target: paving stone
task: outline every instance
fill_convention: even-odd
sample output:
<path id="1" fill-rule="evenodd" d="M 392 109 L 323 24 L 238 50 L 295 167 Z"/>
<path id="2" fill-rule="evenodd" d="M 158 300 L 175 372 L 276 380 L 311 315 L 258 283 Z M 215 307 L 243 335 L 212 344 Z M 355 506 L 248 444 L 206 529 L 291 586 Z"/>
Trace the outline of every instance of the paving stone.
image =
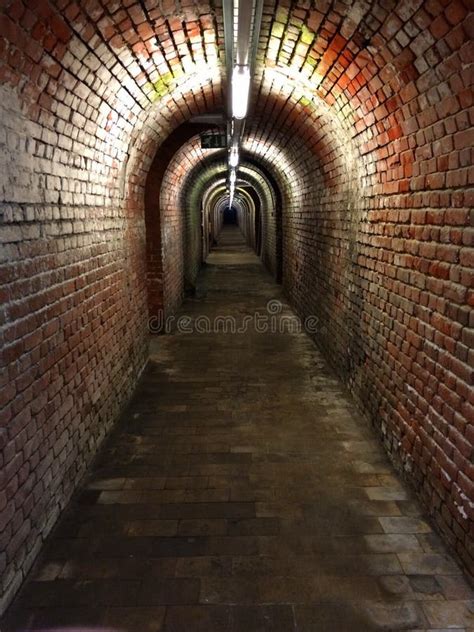
<path id="1" fill-rule="evenodd" d="M 339 632 L 371 632 L 376 629 L 369 621 L 367 614 L 363 612 L 359 604 L 344 600 L 338 603 L 327 603 L 323 602 L 313 606 L 295 606 L 296 631 L 301 632 L 316 632 L 320 630 L 336 630 Z"/>
<path id="2" fill-rule="evenodd" d="M 163 477 L 143 477 L 139 478 L 130 478 L 124 479 L 123 490 L 147 490 L 151 489 L 156 490 L 160 490 L 165 487 L 166 479 Z"/>
<path id="3" fill-rule="evenodd" d="M 372 500 L 383 500 L 388 501 L 407 500 L 407 493 L 404 489 L 400 488 L 378 487 L 367 487 L 365 490 L 368 497 Z"/>
<path id="4" fill-rule="evenodd" d="M 365 536 L 365 540 L 370 551 L 382 553 L 398 553 L 406 551 L 420 551 L 421 548 L 417 539 L 414 535 L 400 534 L 389 534 L 377 535 L 369 535 Z"/>
<path id="5" fill-rule="evenodd" d="M 127 536 L 172 536 L 178 534 L 178 521 L 174 520 L 143 520 L 139 521 L 132 521 L 127 524 L 126 529 Z"/>
<path id="6" fill-rule="evenodd" d="M 425 618 L 419 605 L 411 602 L 397 604 L 365 603 L 362 607 L 368 618 L 369 624 L 373 626 L 373 629 L 380 630 L 408 630 L 419 627 L 425 627 Z"/>
<path id="7" fill-rule="evenodd" d="M 296 631 L 293 607 L 284 605 L 277 606 L 245 607 L 233 607 L 231 610 L 231 623 L 230 632 L 265 632 L 291 632 Z"/>
<path id="8" fill-rule="evenodd" d="M 248 556 L 234 558 L 233 567 L 233 573 L 237 575 L 285 575 L 295 577 L 307 576 L 312 577 L 320 575 L 343 576 L 358 576 L 362 567 L 367 575 L 374 575 L 397 574 L 401 572 L 401 567 L 396 556 L 387 554 L 381 555 L 376 554 L 362 555 L 346 555 L 333 553 L 314 555 L 299 555 L 284 557 L 260 557 L 256 559 Z"/>
<path id="9" fill-rule="evenodd" d="M 430 624 L 433 628 L 461 628 L 465 627 L 469 629 L 474 626 L 474 601 L 454 601 L 446 602 L 427 602 L 423 603 L 423 609 Z"/>
<path id="10" fill-rule="evenodd" d="M 432 529 L 428 523 L 417 518 L 409 517 L 384 517 L 378 518 L 383 528 L 386 533 L 430 533 Z"/>
<path id="11" fill-rule="evenodd" d="M 125 632 L 160 632 L 163 628 L 163 624 L 166 610 L 165 607 L 119 607 L 107 609 L 103 618 L 103 625 L 105 629 L 109 628 L 111 631 L 118 630 Z"/>
<path id="12" fill-rule="evenodd" d="M 229 520 L 228 531 L 230 535 L 277 535 L 280 531 L 280 523 L 278 518 L 250 518 L 252 519 L 234 520 Z"/>
<path id="13" fill-rule="evenodd" d="M 25 608 L 87 607 L 90 603 L 96 606 L 119 606 L 127 600 L 135 604 L 140 582 L 133 580 L 112 579 L 96 580 L 80 580 L 74 581 L 61 579 L 50 582 L 32 582 L 26 585 L 19 595 L 19 603 Z"/>
<path id="14" fill-rule="evenodd" d="M 200 583 L 199 579 L 193 578 L 173 578 L 155 579 L 145 579 L 141 584 L 138 591 L 136 603 L 141 606 L 168 605 L 189 604 L 193 604 L 198 602 L 200 590 Z"/>
<path id="15" fill-rule="evenodd" d="M 145 558 L 138 558 L 132 557 L 80 559 L 66 562 L 62 568 L 59 578 L 66 579 L 73 579 L 77 578 L 86 579 L 103 579 L 108 578 L 141 579 L 144 577 L 174 577 L 176 566 L 176 558 L 153 558 L 148 556 Z"/>
<path id="16" fill-rule="evenodd" d="M 441 587 L 436 578 L 430 575 L 416 575 L 409 578 L 410 584 L 413 591 L 421 593 L 428 595 L 441 595 Z"/>
<path id="17" fill-rule="evenodd" d="M 32 573 L 31 577 L 33 581 L 52 581 L 60 577 L 65 564 L 64 561 L 57 562 L 51 561 L 43 563 L 40 560 L 37 564 L 35 569 Z"/>
<path id="18" fill-rule="evenodd" d="M 225 535 L 228 531 L 228 522 L 224 519 L 196 519 L 194 520 L 184 520 L 180 521 L 178 531 L 179 535 L 195 536 L 202 535 Z"/>
<path id="19" fill-rule="evenodd" d="M 184 502 L 194 503 L 195 502 L 225 502 L 231 500 L 235 501 L 246 500 L 241 498 L 231 498 L 230 490 L 222 488 L 223 489 L 190 489 L 184 490 L 183 498 Z"/>
<path id="20" fill-rule="evenodd" d="M 436 578 L 437 583 L 441 586 L 443 593 L 448 600 L 453 599 L 467 600 L 474 601 L 474 591 L 467 583 L 463 576 L 437 575 Z"/>
<path id="21" fill-rule="evenodd" d="M 201 599 L 204 603 L 234 603 L 250 604 L 287 603 L 302 603 L 311 604 L 318 600 L 333 601 L 340 601 L 344 599 L 376 599 L 381 595 L 376 581 L 369 577 L 361 577 L 351 578 L 327 576 L 312 577 L 308 576 L 303 578 L 282 576 L 262 576 L 258 578 L 247 576 L 234 578 L 204 579 L 202 584 Z"/>
<path id="22" fill-rule="evenodd" d="M 217 606 L 200 605 L 196 606 L 185 606 L 181 607 L 173 606 L 167 608 L 165 621 L 163 628 L 163 632 L 183 632 L 187 631 L 200 632 L 230 632 L 231 628 L 231 608 L 226 606 Z"/>
<path id="23" fill-rule="evenodd" d="M 105 619 L 107 610 L 94 607 L 59 607 L 55 608 L 27 609 L 13 616 L 7 615 L 2 623 L 2 632 L 56 632 L 59 630 L 95 630 L 99 629 L 108 632 L 112 632 L 110 627 L 105 627 Z"/>
<path id="24" fill-rule="evenodd" d="M 391 576 L 381 576 L 379 579 L 379 584 L 383 592 L 389 595 L 398 596 L 406 596 L 410 595 L 411 591 L 411 587 L 409 578 L 405 575 L 393 575 Z"/>
<path id="25" fill-rule="evenodd" d="M 232 563 L 233 557 L 229 556 L 203 556 L 199 557 L 190 557 L 180 558 L 176 560 L 176 568 L 175 572 L 177 576 L 192 577 L 213 577 L 230 576 L 232 573 Z M 252 557 L 249 559 L 256 559 Z"/>
<path id="26" fill-rule="evenodd" d="M 170 519 L 187 519 L 240 518 L 250 518 L 255 517 L 256 511 L 254 502 L 229 502 L 225 503 L 217 502 L 210 503 L 198 502 L 190 502 L 189 504 L 181 503 L 168 503 L 162 505 L 156 510 L 160 517 Z"/>
<path id="27" fill-rule="evenodd" d="M 166 479 L 164 486 L 168 489 L 191 489 L 213 487 L 209 483 L 209 477 L 204 477 L 195 476 L 193 477 L 170 477 Z M 228 487 L 228 485 L 221 485 L 224 487 Z"/>
<path id="28" fill-rule="evenodd" d="M 121 490 L 125 486 L 127 482 L 125 478 L 113 478 L 109 479 L 97 479 L 91 482 L 86 486 L 90 489 L 109 490 Z"/>
<path id="29" fill-rule="evenodd" d="M 441 539 L 439 535 L 433 532 L 429 533 L 423 534 L 418 534 L 417 538 L 424 552 L 441 553 L 446 554 L 447 550 L 445 543 Z"/>
<path id="30" fill-rule="evenodd" d="M 415 552 L 399 553 L 398 557 L 405 572 L 410 575 L 459 575 L 461 572 L 457 564 L 449 556 L 440 554 L 434 554 Z"/>

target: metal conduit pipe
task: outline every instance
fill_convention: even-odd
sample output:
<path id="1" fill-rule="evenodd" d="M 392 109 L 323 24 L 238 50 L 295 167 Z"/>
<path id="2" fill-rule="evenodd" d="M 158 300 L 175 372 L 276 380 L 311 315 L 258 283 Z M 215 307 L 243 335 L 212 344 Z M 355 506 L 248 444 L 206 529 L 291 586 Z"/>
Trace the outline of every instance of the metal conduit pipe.
<path id="1" fill-rule="evenodd" d="M 232 205 L 235 189 L 236 171 L 238 167 L 240 142 L 244 131 L 250 95 L 251 80 L 253 73 L 260 32 L 263 8 L 263 0 L 228 0 L 223 2 L 224 18 L 224 29 L 228 92 L 228 115 L 227 138 L 229 153 L 229 205 Z"/>

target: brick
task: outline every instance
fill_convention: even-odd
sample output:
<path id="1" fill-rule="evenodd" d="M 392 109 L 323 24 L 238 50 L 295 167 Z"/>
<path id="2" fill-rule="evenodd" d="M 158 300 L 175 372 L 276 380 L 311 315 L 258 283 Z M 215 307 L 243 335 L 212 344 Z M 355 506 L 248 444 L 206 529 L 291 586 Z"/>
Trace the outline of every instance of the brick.
<path id="1" fill-rule="evenodd" d="M 455 25 L 462 21 L 467 15 L 467 10 L 463 3 L 458 0 L 453 1 L 455 2 L 450 2 L 445 10 L 444 14 L 447 20 L 451 25 Z"/>
<path id="2" fill-rule="evenodd" d="M 53 15 L 49 23 L 52 31 L 62 42 L 67 43 L 72 35 L 72 31 L 65 21 L 58 15 Z"/>

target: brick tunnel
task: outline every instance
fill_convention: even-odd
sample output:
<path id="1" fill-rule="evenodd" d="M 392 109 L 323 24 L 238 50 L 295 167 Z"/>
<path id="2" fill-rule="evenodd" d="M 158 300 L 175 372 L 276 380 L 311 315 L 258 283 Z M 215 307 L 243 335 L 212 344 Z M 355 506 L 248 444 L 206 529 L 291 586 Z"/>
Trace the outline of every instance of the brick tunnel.
<path id="1" fill-rule="evenodd" d="M 1 162 L 0 269 L 2 369 L 0 377 L 0 629 L 4 632 L 200 632 L 277 632 L 474 629 L 474 389 L 472 93 L 473 12 L 468 0 L 261 0 L 261 25 L 254 43 L 249 109 L 242 132 L 234 195 L 229 193 L 228 146 L 205 147 L 204 138 L 229 139 L 229 73 L 225 13 L 237 14 L 242 3 L 223 0 L 4 0 L 0 6 L 0 158 Z"/>

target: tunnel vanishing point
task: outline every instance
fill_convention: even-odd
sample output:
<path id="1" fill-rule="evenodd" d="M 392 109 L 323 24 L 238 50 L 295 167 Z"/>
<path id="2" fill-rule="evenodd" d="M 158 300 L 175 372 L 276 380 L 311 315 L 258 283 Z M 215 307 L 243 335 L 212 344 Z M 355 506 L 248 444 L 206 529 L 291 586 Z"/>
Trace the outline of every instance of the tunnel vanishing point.
<path id="1" fill-rule="evenodd" d="M 0 293 L 1 299 L 0 450 L 0 630 L 9 631 L 257 632 L 474 629 L 472 582 L 474 570 L 474 265 L 472 81 L 474 18 L 469 0 L 1 0 L 0 5 Z"/>

